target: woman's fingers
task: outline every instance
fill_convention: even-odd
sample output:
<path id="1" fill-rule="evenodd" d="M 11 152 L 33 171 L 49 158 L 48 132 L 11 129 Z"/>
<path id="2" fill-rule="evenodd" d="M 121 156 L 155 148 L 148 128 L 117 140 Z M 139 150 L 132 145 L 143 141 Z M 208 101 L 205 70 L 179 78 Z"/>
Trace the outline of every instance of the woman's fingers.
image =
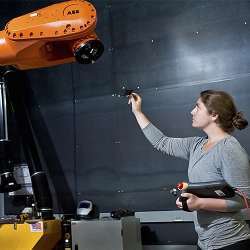
<path id="1" fill-rule="evenodd" d="M 182 204 L 179 199 L 179 197 L 176 201 L 176 205 L 178 208 L 182 208 Z"/>
<path id="2" fill-rule="evenodd" d="M 128 104 L 132 104 L 130 103 L 134 102 L 134 98 L 132 94 L 130 96 L 129 94 L 128 100 Z"/>
<path id="3" fill-rule="evenodd" d="M 129 94 L 128 99 L 128 104 L 132 103 L 131 102 L 131 98 Z"/>
<path id="4" fill-rule="evenodd" d="M 139 95 L 137 93 L 133 92 L 131 94 L 135 101 L 140 100 L 141 99 Z"/>

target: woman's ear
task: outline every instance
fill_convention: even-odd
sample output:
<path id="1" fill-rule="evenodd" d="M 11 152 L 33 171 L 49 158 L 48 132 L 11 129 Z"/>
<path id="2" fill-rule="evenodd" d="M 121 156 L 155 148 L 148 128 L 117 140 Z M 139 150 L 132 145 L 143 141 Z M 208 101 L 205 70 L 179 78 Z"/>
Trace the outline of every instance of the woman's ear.
<path id="1" fill-rule="evenodd" d="M 216 121 L 218 119 L 219 115 L 217 113 L 213 112 L 211 115 L 213 121 Z"/>

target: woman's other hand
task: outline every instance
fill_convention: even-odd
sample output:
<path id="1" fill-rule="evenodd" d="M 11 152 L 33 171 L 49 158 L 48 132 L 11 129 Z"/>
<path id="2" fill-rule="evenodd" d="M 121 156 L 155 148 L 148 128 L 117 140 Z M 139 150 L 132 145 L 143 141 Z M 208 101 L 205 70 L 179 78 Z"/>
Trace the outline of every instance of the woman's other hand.
<path id="1" fill-rule="evenodd" d="M 181 194 L 182 197 L 186 197 L 187 199 L 187 205 L 189 210 L 192 211 L 200 210 L 201 200 L 200 198 L 190 193 L 185 193 Z M 182 209 L 182 202 L 180 202 L 179 197 L 176 201 L 176 203 L 177 207 Z"/>

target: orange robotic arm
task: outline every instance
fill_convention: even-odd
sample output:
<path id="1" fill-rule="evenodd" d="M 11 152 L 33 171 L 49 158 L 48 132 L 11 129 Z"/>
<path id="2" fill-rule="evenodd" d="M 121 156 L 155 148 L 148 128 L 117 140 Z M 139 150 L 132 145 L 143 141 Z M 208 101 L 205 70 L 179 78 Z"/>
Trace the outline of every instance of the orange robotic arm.
<path id="1" fill-rule="evenodd" d="M 5 25 L 5 30 L 0 31 L 0 65 L 5 66 L 10 65 L 22 70 L 35 68 L 46 67 L 77 61 L 85 64 L 94 62 L 102 55 L 104 48 L 101 42 L 95 33 L 96 21 L 97 23 L 96 11 L 93 5 L 86 1 L 82 0 L 73 0 L 55 4 L 13 19 Z"/>

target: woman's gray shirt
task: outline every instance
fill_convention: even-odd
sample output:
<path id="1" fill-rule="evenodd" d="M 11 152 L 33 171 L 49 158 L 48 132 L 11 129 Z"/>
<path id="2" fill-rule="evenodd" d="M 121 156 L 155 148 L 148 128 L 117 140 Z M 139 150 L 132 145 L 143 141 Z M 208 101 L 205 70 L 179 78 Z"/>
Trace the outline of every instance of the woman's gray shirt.
<path id="1" fill-rule="evenodd" d="M 250 168 L 248 155 L 244 149 L 234 136 L 230 136 L 220 141 L 208 151 L 204 153 L 203 146 L 207 140 L 205 137 L 173 138 L 167 137 L 151 123 L 147 127 L 142 130 L 146 137 L 156 149 L 169 155 L 189 160 L 188 173 L 189 182 L 205 182 L 221 180 L 225 180 L 227 183 L 243 192 L 250 198 Z M 250 239 L 250 231 L 248 226 L 243 218 L 242 209 L 246 207 L 241 197 L 237 195 L 234 198 L 226 199 L 228 207 L 228 212 L 213 212 L 202 210 L 196 211 L 194 220 L 195 228 L 199 238 L 198 243 L 201 249 L 208 250 L 218 249 L 245 239 Z"/>

